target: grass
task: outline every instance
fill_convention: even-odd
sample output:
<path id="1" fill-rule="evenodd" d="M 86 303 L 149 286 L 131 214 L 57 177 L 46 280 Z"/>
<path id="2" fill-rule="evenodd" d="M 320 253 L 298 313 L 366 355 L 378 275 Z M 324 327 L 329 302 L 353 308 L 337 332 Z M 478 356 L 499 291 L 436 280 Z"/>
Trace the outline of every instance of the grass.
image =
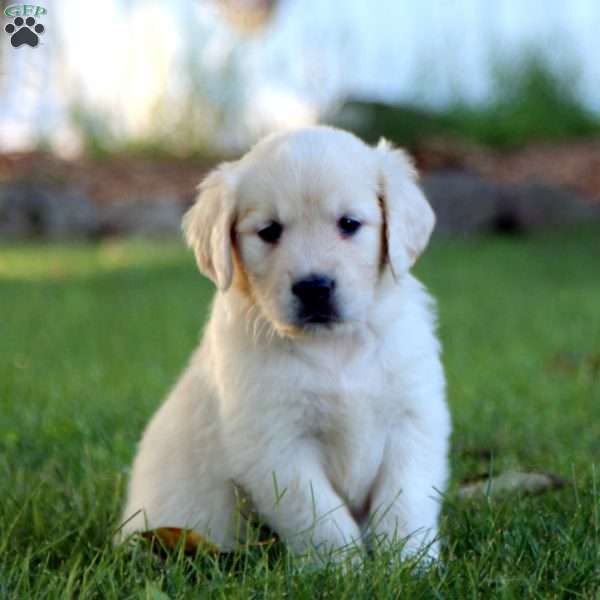
<path id="1" fill-rule="evenodd" d="M 454 477 L 443 509 L 444 561 L 426 573 L 399 562 L 394 554 L 370 559 L 362 570 L 345 573 L 336 567 L 300 571 L 281 545 L 216 558 L 200 553 L 195 558 L 173 551 L 164 560 L 153 555 L 143 542 L 113 549 L 110 536 L 117 524 L 129 465 L 142 428 L 186 362 L 207 312 L 212 287 L 196 273 L 192 257 L 176 243 L 111 242 L 93 246 L 29 245 L 0 248 L 0 598 L 280 598 L 600 598 L 600 293 L 598 229 L 579 229 L 526 238 L 487 238 L 435 243 L 419 264 L 418 273 L 438 298 L 454 430 L 451 459 Z M 567 477 L 571 483 L 564 489 L 533 497 L 522 496 L 462 502 L 455 497 L 458 481 L 488 471 L 501 472 L 510 468 L 545 470 Z"/>

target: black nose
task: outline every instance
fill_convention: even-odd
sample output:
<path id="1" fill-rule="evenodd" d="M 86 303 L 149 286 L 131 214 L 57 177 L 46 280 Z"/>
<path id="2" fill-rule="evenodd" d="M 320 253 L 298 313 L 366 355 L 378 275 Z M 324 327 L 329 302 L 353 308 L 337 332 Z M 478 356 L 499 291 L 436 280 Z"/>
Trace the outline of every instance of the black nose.
<path id="1" fill-rule="evenodd" d="M 320 275 L 312 275 L 300 280 L 293 284 L 292 289 L 293 294 L 299 298 L 304 305 L 313 306 L 324 304 L 329 302 L 335 287 L 335 281 L 328 277 Z"/>

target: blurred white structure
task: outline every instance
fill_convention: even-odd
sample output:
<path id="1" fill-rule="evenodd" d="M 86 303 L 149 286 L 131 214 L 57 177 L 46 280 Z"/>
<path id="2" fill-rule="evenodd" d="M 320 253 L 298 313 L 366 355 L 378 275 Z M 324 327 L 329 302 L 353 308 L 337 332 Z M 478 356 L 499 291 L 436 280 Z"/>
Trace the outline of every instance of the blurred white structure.
<path id="1" fill-rule="evenodd" d="M 69 125 L 69 112 L 76 101 L 106 116 L 112 128 L 125 135 L 140 136 L 157 124 L 169 128 L 169 115 L 185 108 L 190 73 L 195 84 L 221 117 L 210 119 L 224 146 L 238 147 L 270 129 L 314 122 L 326 107 L 349 95 L 388 101 L 411 101 L 430 106 L 442 106 L 457 97 L 483 103 L 491 91 L 490 65 L 495 57 L 517 61 L 527 47 L 541 49 L 556 66 L 578 66 L 581 71 L 579 95 L 592 110 L 600 110 L 600 6 L 596 0 L 528 0 L 527 4 L 517 0 L 435 0 L 416 2 L 353 0 L 281 0 L 266 28 L 242 33 L 228 22 L 212 0 L 110 0 L 94 4 L 73 0 L 38 0 L 47 10 L 46 31 L 38 48 L 11 48 L 8 36 L 2 31 L 0 102 L 0 149 L 25 147 L 41 134 L 67 152 L 78 150 L 77 134 Z"/>

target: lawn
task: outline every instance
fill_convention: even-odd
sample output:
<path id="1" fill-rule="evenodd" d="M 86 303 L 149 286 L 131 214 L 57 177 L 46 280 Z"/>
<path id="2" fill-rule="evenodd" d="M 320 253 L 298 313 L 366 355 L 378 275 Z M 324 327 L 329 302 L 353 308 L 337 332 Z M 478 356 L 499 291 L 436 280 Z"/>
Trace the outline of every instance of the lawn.
<path id="1" fill-rule="evenodd" d="M 163 559 L 150 552 L 145 541 L 114 549 L 110 540 L 119 516 L 130 461 L 143 426 L 181 370 L 197 340 L 213 289 L 196 272 L 192 256 L 178 243 L 104 242 L 94 246 L 41 245 L 1 246 L 0 257 L 0 598 L 256 598 L 260 597 L 329 598 L 600 598 L 600 230 L 585 228 L 522 238 L 487 238 L 435 243 L 418 265 L 418 274 L 438 298 L 454 430 L 451 456 L 453 477 L 443 510 L 444 561 L 425 573 L 396 560 L 394 554 L 369 559 L 362 570 L 347 573 L 333 566 L 318 570 L 301 569 L 280 545 L 215 558 L 200 552 L 192 558 L 174 550 Z M 456 498 L 460 481 L 488 472 L 499 473 L 511 469 L 549 471 L 570 480 L 565 488 L 532 497 L 518 493 L 466 502 Z"/>

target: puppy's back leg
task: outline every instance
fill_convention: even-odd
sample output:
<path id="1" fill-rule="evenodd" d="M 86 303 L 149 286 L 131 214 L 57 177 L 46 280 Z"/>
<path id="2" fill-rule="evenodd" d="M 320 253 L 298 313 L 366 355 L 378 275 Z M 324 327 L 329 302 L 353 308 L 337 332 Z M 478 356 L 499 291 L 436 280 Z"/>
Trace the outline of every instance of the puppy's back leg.
<path id="1" fill-rule="evenodd" d="M 168 527 L 192 529 L 223 550 L 234 547 L 238 529 L 243 526 L 237 508 L 237 498 L 233 484 L 228 475 L 219 441 L 218 417 L 215 413 L 215 403 L 208 385 L 196 371 L 188 369 L 167 400 L 152 419 L 143 436 L 132 468 L 127 503 L 121 522 L 120 539 L 133 532 Z"/>

